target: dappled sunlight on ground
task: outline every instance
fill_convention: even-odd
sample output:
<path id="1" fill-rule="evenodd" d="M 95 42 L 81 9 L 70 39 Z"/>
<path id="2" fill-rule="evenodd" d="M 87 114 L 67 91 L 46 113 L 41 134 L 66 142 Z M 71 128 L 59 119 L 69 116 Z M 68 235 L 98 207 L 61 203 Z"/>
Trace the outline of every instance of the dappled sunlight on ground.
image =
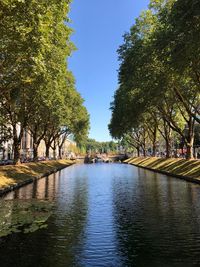
<path id="1" fill-rule="evenodd" d="M 71 165 L 73 162 L 69 160 L 55 160 L 51 161 L 47 161 L 41 162 L 29 163 L 13 166 L 15 165 L 1 166 L 0 167 L 0 190 L 12 185 L 31 179 L 33 179 L 37 178 L 54 171 L 58 169 L 58 168 L 62 168 Z"/>

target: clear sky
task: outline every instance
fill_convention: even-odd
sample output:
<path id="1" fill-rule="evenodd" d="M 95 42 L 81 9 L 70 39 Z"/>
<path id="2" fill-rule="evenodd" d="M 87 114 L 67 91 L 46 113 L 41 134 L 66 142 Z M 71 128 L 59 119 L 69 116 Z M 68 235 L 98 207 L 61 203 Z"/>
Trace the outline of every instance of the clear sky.
<path id="1" fill-rule="evenodd" d="M 147 8 L 149 0 L 73 0 L 71 7 L 70 17 L 72 21 L 71 26 L 74 30 L 72 40 L 75 44 L 78 50 L 74 52 L 69 61 L 69 66 L 75 76 L 77 89 L 85 100 L 85 105 L 90 115 L 90 121 L 91 127 L 89 137 L 101 141 L 107 141 L 111 140 L 107 126 L 111 117 L 111 113 L 109 109 L 114 93 L 118 85 L 117 72 L 119 65 L 117 51 L 118 47 L 123 43 L 123 34 L 129 30 L 135 19 L 139 15 L 141 11 Z"/>

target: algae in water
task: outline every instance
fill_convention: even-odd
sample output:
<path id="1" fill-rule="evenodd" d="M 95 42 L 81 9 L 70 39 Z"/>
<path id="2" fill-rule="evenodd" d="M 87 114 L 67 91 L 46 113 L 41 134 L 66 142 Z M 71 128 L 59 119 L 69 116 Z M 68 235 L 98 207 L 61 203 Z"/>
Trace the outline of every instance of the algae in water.
<path id="1" fill-rule="evenodd" d="M 31 200 L 30 201 L 18 200 L 10 201 L 6 200 L 2 200 L 0 203 L 0 237 L 4 237 L 8 235 L 13 233 L 20 232 L 26 233 L 33 232 L 39 229 L 47 227 L 47 221 L 51 214 L 52 214 L 53 204 L 47 201 Z"/>

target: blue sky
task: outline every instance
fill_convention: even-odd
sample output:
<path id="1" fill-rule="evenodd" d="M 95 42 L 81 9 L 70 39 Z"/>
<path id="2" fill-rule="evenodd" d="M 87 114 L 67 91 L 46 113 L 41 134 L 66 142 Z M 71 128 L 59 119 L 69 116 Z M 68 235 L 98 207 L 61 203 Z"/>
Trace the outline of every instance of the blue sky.
<path id="1" fill-rule="evenodd" d="M 107 141 L 111 140 L 107 126 L 111 117 L 111 113 L 109 109 L 114 93 L 117 88 L 117 71 L 119 67 L 118 56 L 116 51 L 123 42 L 123 34 L 129 30 L 135 19 L 139 15 L 141 11 L 147 8 L 149 0 L 73 0 L 71 7 L 70 17 L 72 21 L 71 26 L 74 30 L 74 34 L 72 36 L 72 40 L 75 44 L 78 50 L 74 52 L 69 61 L 69 66 L 75 76 L 77 89 L 85 100 L 85 105 L 90 115 L 90 125 L 91 127 L 89 137 L 101 141 Z"/>

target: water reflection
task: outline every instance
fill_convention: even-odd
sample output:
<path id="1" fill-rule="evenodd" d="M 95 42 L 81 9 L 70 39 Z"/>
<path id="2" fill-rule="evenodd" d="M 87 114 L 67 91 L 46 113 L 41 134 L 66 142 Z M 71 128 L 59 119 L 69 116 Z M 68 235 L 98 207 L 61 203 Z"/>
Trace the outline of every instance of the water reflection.
<path id="1" fill-rule="evenodd" d="M 54 175 L 47 177 L 7 195 L 0 203 L 0 224 L 5 226 L 5 219 L 10 226 L 17 218 L 22 217 L 28 220 L 32 217 L 29 214 L 36 203 L 46 203 L 51 206 L 51 215 L 46 223 L 48 227 L 31 233 L 25 234 L 21 232 L 10 235 L 5 238 L 0 238 L 0 261 L 2 267 L 65 267 L 97 267 L 101 266 L 116 267 L 136 266 L 140 267 L 185 266 L 183 267 L 200 266 L 199 254 L 200 250 L 200 186 L 147 171 L 132 166 L 120 164 L 95 164 L 93 165 L 80 165 L 72 166 Z M 25 203 L 20 212 L 19 203 Z M 30 221 L 26 221 L 25 225 L 30 225 Z M 46 210 L 42 207 L 40 211 Z"/>
<path id="2" fill-rule="evenodd" d="M 53 213 L 48 221 L 48 228 L 39 230 L 29 234 L 17 233 L 0 240 L 0 260 L 4 267 L 9 266 L 31 267 L 44 266 L 53 267 L 60 266 L 79 266 L 77 255 L 83 239 L 83 232 L 87 214 L 87 181 L 84 180 L 84 177 L 73 177 L 73 167 L 69 170 L 64 170 L 53 176 L 40 180 L 36 183 L 20 189 L 15 194 L 11 194 L 3 199 L 7 201 L 12 198 L 14 199 L 13 203 L 19 199 L 27 200 L 33 197 L 39 200 L 44 199 L 50 203 L 54 200 Z M 8 255 L 12 255 L 12 257 L 8 257 Z"/>
<path id="3" fill-rule="evenodd" d="M 46 222 L 51 215 L 52 214 L 53 206 L 57 188 L 59 177 L 59 173 L 54 174 L 36 181 L 33 183 L 27 185 L 5 195 L 0 202 L 0 237 L 8 235 L 12 233 L 21 232 L 25 233 L 32 232 L 47 226 Z"/>
<path id="4" fill-rule="evenodd" d="M 11 192 L 4 196 L 4 200 L 23 199 L 25 200 L 34 198 L 35 199 L 42 199 L 54 200 L 56 196 L 58 190 L 58 186 L 60 177 L 60 171 L 56 173 L 51 175 L 40 179 L 35 181 L 32 183 Z"/>
<path id="5" fill-rule="evenodd" d="M 192 266 L 200 263 L 199 257 L 200 247 L 200 235 L 199 237 L 200 215 L 198 205 L 194 205 L 194 195 L 199 204 L 200 196 L 199 186 L 194 185 L 177 179 L 171 178 L 158 174 L 140 169 L 138 169 L 138 178 L 133 180 L 131 178 L 127 183 L 122 183 L 121 177 L 117 177 L 113 182 L 113 200 L 115 208 L 115 220 L 117 227 L 117 233 L 120 246 L 119 250 L 124 260 L 124 266 Z"/>
<path id="6" fill-rule="evenodd" d="M 43 201 L 36 201 L 31 200 L 31 201 L 2 201 L 0 203 L 0 237 L 4 237 L 13 233 L 23 232 L 24 233 L 33 232 L 40 229 L 47 227 L 46 222 L 50 216 L 52 211 L 52 206 L 49 202 Z"/>

